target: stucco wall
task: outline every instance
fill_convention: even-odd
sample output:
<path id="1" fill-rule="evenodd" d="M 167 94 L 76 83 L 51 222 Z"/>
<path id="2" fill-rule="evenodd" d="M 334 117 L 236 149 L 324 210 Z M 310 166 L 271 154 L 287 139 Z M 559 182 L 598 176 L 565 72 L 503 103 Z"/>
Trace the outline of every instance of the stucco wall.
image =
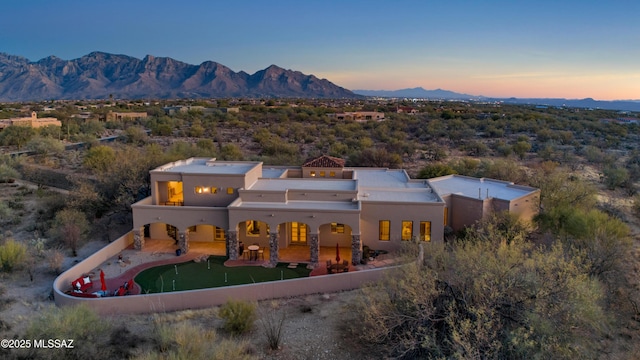
<path id="1" fill-rule="evenodd" d="M 401 239 L 402 221 L 413 221 L 413 234 L 416 239 L 420 234 L 420 221 L 431 221 L 431 241 L 442 241 L 444 234 L 444 227 L 443 223 L 444 219 L 444 203 L 428 203 L 424 204 L 367 202 L 362 202 L 361 225 L 362 244 L 368 246 L 373 249 L 386 250 L 390 251 L 401 247 Z M 385 241 L 379 240 L 379 220 L 390 220 L 390 241 Z"/>
<path id="2" fill-rule="evenodd" d="M 478 220 L 482 219 L 484 206 L 485 206 L 485 200 L 469 198 L 464 196 L 460 196 L 453 194 L 449 199 L 450 204 L 452 210 L 450 220 L 451 226 L 455 231 L 459 231 L 465 227 L 473 224 Z"/>

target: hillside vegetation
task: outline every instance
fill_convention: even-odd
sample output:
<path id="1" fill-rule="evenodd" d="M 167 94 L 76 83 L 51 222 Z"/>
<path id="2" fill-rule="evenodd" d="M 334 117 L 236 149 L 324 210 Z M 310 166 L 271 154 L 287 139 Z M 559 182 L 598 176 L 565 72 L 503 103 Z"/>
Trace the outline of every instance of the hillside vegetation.
<path id="1" fill-rule="evenodd" d="M 239 113 L 189 111 L 167 116 L 161 107 L 175 103 L 114 102 L 115 107 L 94 109 L 95 120 L 72 117 L 81 103 L 62 103 L 49 115 L 61 119 L 63 128 L 7 129 L 0 132 L 0 145 L 4 151 L 33 150 L 32 156 L 0 156 L 0 224 L 3 228 L 0 251 L 4 289 L 0 310 L 0 328 L 6 336 L 25 336 L 40 320 L 26 314 L 22 326 L 10 313 L 18 308 L 14 288 L 29 287 L 25 279 L 49 279 L 72 264 L 76 253 L 83 253 L 83 244 L 97 240 L 104 244 L 131 228 L 130 205 L 150 194 L 148 171 L 167 162 L 194 156 L 214 157 L 225 160 L 254 160 L 276 165 L 301 165 L 307 158 L 324 154 L 345 158 L 348 166 L 375 166 L 406 169 L 412 177 L 428 178 L 452 173 L 512 181 L 541 189 L 540 213 L 533 224 L 524 224 L 501 214 L 455 234 L 448 234 L 445 244 L 408 245 L 404 253 L 410 263 L 391 278 L 349 294 L 348 308 L 334 314 L 336 324 L 325 330 L 350 341 L 343 344 L 344 358 L 457 358 L 639 358 L 639 234 L 640 126 L 601 120 L 635 116 L 612 111 L 453 102 L 265 100 L 259 101 L 229 99 L 188 103 L 216 108 L 239 106 Z M 175 344 L 160 341 L 164 329 L 159 322 L 139 321 L 142 350 L 133 346 L 118 356 L 132 357 L 144 352 L 157 353 L 157 359 L 175 355 Z M 231 347 L 219 321 L 205 314 L 201 324 L 218 326 L 222 335 L 191 328 L 184 330 L 225 346 L 221 349 L 252 358 L 278 358 L 278 351 L 246 346 L 242 341 Z M 386 120 L 379 122 L 340 121 L 326 114 L 360 110 L 385 112 Z M 147 111 L 148 118 L 129 122 L 97 121 L 108 111 Z M 130 329 L 120 323 L 98 329 L 94 339 L 115 352 L 108 339 Z M 3 105 L 0 113 L 7 117 L 19 114 L 14 105 Z M 395 109 L 410 105 L 419 111 L 417 115 L 398 114 Z M 84 148 L 65 151 L 62 143 L 85 142 Z M 118 142 L 99 143 L 99 136 L 120 135 Z M 43 104 L 23 104 L 26 110 L 39 109 Z M 39 293 L 37 303 L 44 306 L 47 294 Z M 14 179 L 28 179 L 31 183 L 10 183 Z M 249 334 L 260 335 L 259 327 L 250 328 Z M 204 345 L 196 351 L 215 351 Z M 315 312 L 301 310 L 299 317 Z M 313 341 L 310 335 L 299 341 Z"/>

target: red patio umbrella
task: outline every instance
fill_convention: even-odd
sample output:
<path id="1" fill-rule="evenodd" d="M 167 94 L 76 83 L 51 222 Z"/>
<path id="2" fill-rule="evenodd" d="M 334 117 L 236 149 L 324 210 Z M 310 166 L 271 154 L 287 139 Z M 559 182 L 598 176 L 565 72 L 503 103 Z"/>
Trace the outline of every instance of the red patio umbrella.
<path id="1" fill-rule="evenodd" d="M 105 275 L 102 269 L 100 272 L 101 289 L 102 291 L 106 291 L 107 290 L 105 278 Z"/>
<path id="2" fill-rule="evenodd" d="M 336 244 L 336 262 L 340 262 L 339 248 L 339 244 L 337 242 Z"/>
<path id="3" fill-rule="evenodd" d="M 132 287 L 133 289 L 134 284 L 134 280 L 132 279 L 131 278 L 128 282 L 127 286 L 129 291 L 131 291 Z"/>

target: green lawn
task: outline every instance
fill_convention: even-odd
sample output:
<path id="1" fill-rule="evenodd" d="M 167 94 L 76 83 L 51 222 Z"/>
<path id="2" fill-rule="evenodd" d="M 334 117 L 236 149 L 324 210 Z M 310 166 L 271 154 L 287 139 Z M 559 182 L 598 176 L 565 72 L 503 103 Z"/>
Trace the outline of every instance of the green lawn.
<path id="1" fill-rule="evenodd" d="M 207 261 L 197 263 L 193 261 L 182 263 L 158 266 L 144 270 L 135 277 L 135 281 L 140 285 L 142 294 L 189 290 L 246 284 L 304 277 L 308 277 L 311 271 L 302 265 L 294 269 L 287 268 L 288 263 L 280 263 L 274 268 L 266 268 L 259 266 L 226 267 L 222 264 L 228 259 L 221 256 L 210 256 Z"/>

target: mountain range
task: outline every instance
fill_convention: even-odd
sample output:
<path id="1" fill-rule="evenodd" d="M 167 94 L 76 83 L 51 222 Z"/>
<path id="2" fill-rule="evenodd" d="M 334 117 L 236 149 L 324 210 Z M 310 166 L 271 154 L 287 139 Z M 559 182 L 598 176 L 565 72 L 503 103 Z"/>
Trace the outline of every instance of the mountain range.
<path id="1" fill-rule="evenodd" d="M 374 97 L 423 99 L 438 100 L 456 100 L 475 101 L 498 102 L 513 104 L 520 104 L 543 105 L 555 107 L 569 107 L 593 109 L 622 110 L 631 111 L 640 111 L 640 100 L 615 100 L 611 101 L 595 100 L 591 98 L 579 99 L 551 98 L 498 98 L 465 94 L 441 89 L 431 90 L 426 90 L 420 87 L 395 90 L 353 90 L 353 92 L 360 95 Z"/>
<path id="2" fill-rule="evenodd" d="M 111 97 L 132 99 L 141 98 L 198 98 L 243 97 L 288 97 L 311 98 L 355 98 L 360 97 L 349 90 L 338 86 L 325 79 L 320 79 L 312 75 L 306 75 L 298 71 L 286 70 L 274 65 L 250 75 L 243 71 L 235 72 L 221 64 L 211 61 L 204 62 L 199 65 L 192 65 L 166 57 L 157 57 L 148 55 L 141 60 L 133 57 L 99 52 L 93 52 L 77 59 L 65 60 L 51 55 L 34 63 L 23 57 L 0 53 L 0 101 L 15 101 L 65 99 L 103 99 Z"/>

